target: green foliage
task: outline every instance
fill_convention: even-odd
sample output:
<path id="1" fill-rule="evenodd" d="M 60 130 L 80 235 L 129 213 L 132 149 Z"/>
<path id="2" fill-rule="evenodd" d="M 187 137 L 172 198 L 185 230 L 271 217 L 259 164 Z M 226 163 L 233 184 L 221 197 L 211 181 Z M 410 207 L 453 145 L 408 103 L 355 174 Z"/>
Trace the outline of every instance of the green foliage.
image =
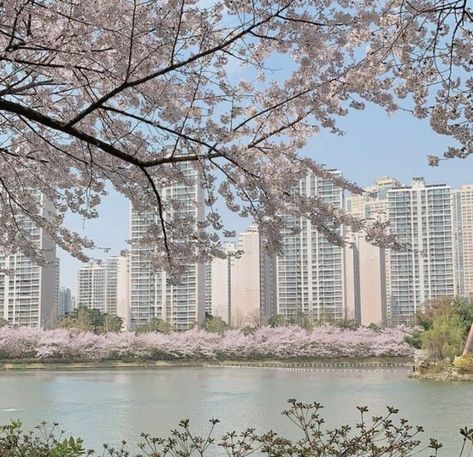
<path id="1" fill-rule="evenodd" d="M 0 328 L 7 326 L 8 326 L 8 321 L 6 319 L 2 318 L 0 318 Z"/>
<path id="2" fill-rule="evenodd" d="M 167 334 L 171 333 L 172 328 L 170 323 L 160 318 L 154 317 L 146 324 L 140 327 L 137 331 L 137 333 L 157 332 Z"/>
<path id="3" fill-rule="evenodd" d="M 439 316 L 445 314 L 452 314 L 458 316 L 465 337 L 466 337 L 473 322 L 473 302 L 460 297 L 456 297 L 452 299 L 448 297 L 443 297 L 428 302 L 425 306 L 425 310 L 417 314 L 417 324 L 425 330 L 430 330 L 433 325 L 434 319 Z"/>
<path id="4" fill-rule="evenodd" d="M 473 302 L 467 300 L 460 297 L 453 298 L 445 297 L 429 301 L 422 312 L 417 314 L 417 323 L 425 332 L 414 332 L 411 336 L 407 338 L 407 342 L 415 347 L 424 349 L 428 358 L 438 361 L 444 358 L 452 359 L 462 353 L 466 339 L 473 321 Z"/>
<path id="5" fill-rule="evenodd" d="M 470 329 L 473 322 L 473 302 L 459 299 L 455 299 L 453 305 L 456 313 L 460 318 L 465 335 L 468 335 Z"/>
<path id="6" fill-rule="evenodd" d="M 467 354 L 469 355 L 459 356 L 461 357 L 456 357 L 453 364 L 457 368 L 462 372 L 465 373 L 473 373 L 473 354 Z"/>
<path id="7" fill-rule="evenodd" d="M 222 334 L 227 330 L 231 328 L 231 326 L 226 323 L 221 317 L 215 316 L 211 316 L 207 318 L 206 318 L 203 323 L 201 327 L 205 330 L 212 333 Z"/>
<path id="8" fill-rule="evenodd" d="M 13 421 L 8 425 L 0 426 L 0 455 L 3 457 L 80 457 L 93 455 L 93 451 L 88 451 L 84 448 L 82 438 L 64 437 L 64 432 L 59 429 L 57 424 L 48 427 L 44 422 L 33 431 L 26 432 L 22 430 L 22 423 L 19 421 Z"/>
<path id="9" fill-rule="evenodd" d="M 66 316 L 58 323 L 58 327 L 62 328 L 75 329 L 82 331 L 89 331 L 97 334 L 101 334 L 109 332 L 114 332 L 116 333 L 121 331 L 123 323 L 121 318 L 115 315 L 104 313 L 97 309 L 93 309 L 84 307 L 79 307 Z"/>
<path id="10" fill-rule="evenodd" d="M 432 327 L 421 334 L 422 344 L 422 348 L 430 359 L 435 360 L 452 359 L 462 353 L 464 345 L 464 328 L 461 319 L 457 314 L 445 313 L 434 317 L 432 321 Z"/>
<path id="11" fill-rule="evenodd" d="M 418 331 L 414 331 L 413 333 L 405 337 L 406 342 L 412 346 L 417 349 L 421 349 L 422 347 L 422 332 Z"/>
<path id="12" fill-rule="evenodd" d="M 405 457 L 418 454 L 427 449 L 432 457 L 437 456 L 443 445 L 433 438 L 425 445 L 421 444 L 422 427 L 412 425 L 405 419 L 398 416 L 399 410 L 390 406 L 385 413 L 377 416 L 371 416 L 367 407 L 361 406 L 357 407 L 360 417 L 355 426 L 343 425 L 330 430 L 325 430 L 325 421 L 321 414 L 323 406 L 318 403 L 303 403 L 289 399 L 290 407 L 282 413 L 301 431 L 299 439 L 294 441 L 272 431 L 258 435 L 252 427 L 238 433 L 234 431 L 224 434 L 220 441 L 215 438 L 215 429 L 220 421 L 211 418 L 208 432 L 203 436 L 195 435 L 191 430 L 189 420 L 182 420 L 177 429 L 171 431 L 171 436 L 166 438 L 156 437 L 143 433 L 141 437 L 142 441 L 138 444 L 139 454 L 133 454 L 124 441 L 117 449 L 104 444 L 103 457 L 166 457 L 212 456 L 217 454 L 217 447 L 223 448 L 223 454 L 229 457 L 246 457 L 250 455 L 267 455 L 273 457 L 308 457 L 312 456 L 343 457 L 375 456 L 380 457 L 396 456 Z M 0 456 L 5 457 L 78 457 L 96 455 L 93 451 L 85 451 L 82 440 L 64 437 L 64 432 L 58 430 L 56 425 L 49 429 L 44 422 L 33 432 L 22 432 L 21 422 L 13 422 L 9 425 L 0 427 Z M 473 442 L 473 430 L 466 427 L 460 430 L 463 441 L 460 457 L 471 453 Z"/>
<path id="13" fill-rule="evenodd" d="M 286 325 L 286 322 L 283 316 L 281 315 L 277 315 L 272 317 L 267 322 L 269 326 L 273 328 L 277 327 L 281 327 Z"/>

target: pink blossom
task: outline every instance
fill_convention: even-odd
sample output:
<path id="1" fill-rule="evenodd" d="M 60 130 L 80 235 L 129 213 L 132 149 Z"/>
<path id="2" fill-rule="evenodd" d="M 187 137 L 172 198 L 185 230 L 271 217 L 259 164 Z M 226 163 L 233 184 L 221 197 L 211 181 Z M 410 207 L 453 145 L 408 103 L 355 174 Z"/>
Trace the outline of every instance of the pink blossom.
<path id="1" fill-rule="evenodd" d="M 203 360 L 259 358 L 291 359 L 296 358 L 320 358 L 412 357 L 415 350 L 404 340 L 409 333 L 407 328 L 401 327 L 377 331 L 366 328 L 354 330 L 343 329 L 333 326 L 324 326 L 308 331 L 295 326 L 273 328 L 269 327 L 261 327 L 252 334 L 246 336 L 241 330 L 229 330 L 220 335 L 196 329 L 168 334 L 153 332 L 142 334 L 136 334 L 129 332 L 100 335 L 63 329 L 53 330 L 43 330 L 26 327 L 13 328 L 5 327 L 0 329 L 0 353 L 3 358 L 19 358 L 93 360 L 119 359 L 132 360 L 161 360 L 194 359 Z"/>

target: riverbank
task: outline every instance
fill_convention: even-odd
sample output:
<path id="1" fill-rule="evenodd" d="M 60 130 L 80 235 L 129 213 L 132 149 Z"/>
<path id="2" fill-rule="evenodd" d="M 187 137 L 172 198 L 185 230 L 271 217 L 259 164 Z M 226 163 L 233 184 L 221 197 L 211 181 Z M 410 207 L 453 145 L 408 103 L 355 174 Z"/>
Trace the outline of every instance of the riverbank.
<path id="1" fill-rule="evenodd" d="M 183 367 L 212 367 L 279 368 L 309 369 L 330 368 L 352 369 L 391 368 L 410 368 L 414 365 L 412 359 L 403 357 L 391 358 L 370 358 L 310 359 L 277 359 L 271 358 L 242 360 L 238 359 L 212 360 L 159 360 L 155 361 L 149 360 L 135 361 L 113 360 L 96 361 L 62 360 L 50 359 L 46 360 L 24 359 L 16 359 L 0 360 L 0 371 L 25 370 L 70 370 L 93 369 L 151 369 Z"/>
<path id="2" fill-rule="evenodd" d="M 463 372 L 453 367 L 447 368 L 440 371 L 436 370 L 417 370 L 411 373 L 409 377 L 422 380 L 426 380 L 443 382 L 458 381 L 462 381 L 473 382 L 473 373 L 467 373 Z"/>

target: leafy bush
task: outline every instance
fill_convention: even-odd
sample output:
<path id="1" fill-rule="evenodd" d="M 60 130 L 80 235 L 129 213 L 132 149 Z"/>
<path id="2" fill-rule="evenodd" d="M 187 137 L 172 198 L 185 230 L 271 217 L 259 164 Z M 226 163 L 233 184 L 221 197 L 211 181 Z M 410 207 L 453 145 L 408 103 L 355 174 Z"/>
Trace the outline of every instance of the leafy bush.
<path id="1" fill-rule="evenodd" d="M 60 328 L 73 329 L 81 331 L 85 331 L 92 332 L 96 334 L 102 334 L 110 332 L 120 332 L 124 323 L 121 318 L 115 315 L 101 312 L 100 310 L 80 306 L 64 317 L 57 325 Z"/>
<path id="2" fill-rule="evenodd" d="M 446 314 L 458 316 L 459 322 L 465 337 L 466 337 L 473 322 L 473 302 L 460 297 L 450 298 L 452 297 L 439 297 L 441 298 L 433 299 L 426 303 L 423 311 L 418 313 L 416 319 L 419 326 L 425 330 L 429 330 L 432 329 L 434 321 L 438 317 Z"/>
<path id="3" fill-rule="evenodd" d="M 473 354 L 469 354 L 464 356 L 458 357 L 456 357 L 454 361 L 454 366 L 460 370 L 461 372 L 468 373 L 473 373 Z"/>
<path id="4" fill-rule="evenodd" d="M 442 445 L 433 438 L 424 446 L 420 439 L 423 429 L 419 426 L 412 426 L 406 419 L 398 418 L 398 409 L 389 407 L 384 415 L 369 417 L 368 407 L 358 407 L 360 418 L 355 426 L 344 425 L 331 430 L 323 431 L 324 420 L 321 414 L 322 406 L 317 403 L 302 403 L 295 400 L 289 400 L 290 408 L 282 413 L 301 431 L 301 437 L 296 441 L 288 439 L 272 431 L 259 435 L 251 427 L 241 433 L 233 432 L 226 433 L 218 442 L 214 439 L 216 425 L 220 422 L 215 419 L 210 420 L 209 433 L 202 437 L 196 435 L 191 431 L 189 421 L 184 419 L 168 438 L 155 438 L 148 434 L 141 434 L 142 442 L 138 444 L 139 453 L 134 455 L 124 441 L 118 449 L 104 444 L 103 456 L 110 457 L 144 457 L 169 457 L 212 456 L 216 454 L 216 446 L 222 447 L 228 457 L 244 457 L 254 454 L 275 457 L 307 457 L 314 456 L 337 457 L 373 456 L 382 457 L 394 456 L 405 457 L 427 451 L 432 456 L 437 456 Z M 13 422 L 9 425 L 0 427 L 0 456 L 5 457 L 79 457 L 96 455 L 94 451 L 85 451 L 82 439 L 66 438 L 56 425 L 49 429 L 43 422 L 35 432 L 23 432 L 20 422 Z M 463 438 L 463 444 L 460 456 L 469 454 L 472 450 L 473 438 L 473 429 L 464 428 L 460 432 Z"/>
<path id="5" fill-rule="evenodd" d="M 422 342 L 422 348 L 426 353 L 428 357 L 434 360 L 439 360 L 448 359 L 453 360 L 454 357 L 462 353 L 464 344 L 464 331 L 462 322 L 459 316 L 455 314 L 445 313 L 434 317 L 432 323 L 432 327 L 421 334 Z"/>
<path id="6" fill-rule="evenodd" d="M 0 426 L 0 455 L 3 457 L 79 457 L 93 454 L 93 451 L 85 451 L 82 439 L 70 437 L 65 437 L 64 432 L 59 429 L 57 423 L 50 427 L 44 422 L 36 427 L 35 431 L 23 432 L 21 421 L 13 421 L 8 425 Z"/>

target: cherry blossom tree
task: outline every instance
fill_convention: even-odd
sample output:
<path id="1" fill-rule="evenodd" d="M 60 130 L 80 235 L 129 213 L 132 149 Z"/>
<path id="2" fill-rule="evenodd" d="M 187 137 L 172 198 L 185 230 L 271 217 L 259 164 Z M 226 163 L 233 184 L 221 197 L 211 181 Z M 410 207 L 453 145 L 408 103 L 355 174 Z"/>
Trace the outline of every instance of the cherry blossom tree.
<path id="1" fill-rule="evenodd" d="M 330 326 L 322 326 L 312 331 L 308 331 L 296 326 L 275 328 L 261 327 L 252 334 L 246 335 L 240 330 L 228 330 L 221 335 L 194 328 L 187 331 L 168 334 L 153 332 L 138 334 L 128 332 L 97 335 L 91 332 L 66 329 L 44 330 L 27 327 L 4 327 L 0 329 L 0 358 L 22 358 L 92 360 L 117 359 L 151 359 L 155 360 L 170 359 L 246 359 L 259 358 L 292 359 L 309 358 L 330 359 L 342 357 L 352 358 L 383 357 L 413 357 L 415 350 L 405 341 L 411 330 L 401 327 L 376 331 L 366 328 L 348 330 Z"/>
<path id="2" fill-rule="evenodd" d="M 68 229 L 63 222 L 67 212 L 94 219 L 107 182 L 128 199 L 137 210 L 154 215 L 148 236 L 159 248 L 154 264 L 172 269 L 173 265 L 220 254 L 220 237 L 227 234 L 215 202 L 222 198 L 229 209 L 258 223 L 267 245 L 277 251 L 284 223 L 283 214 L 306 217 L 334 243 L 344 243 L 336 228 L 344 224 L 356 230 L 365 229 L 369 240 L 395 245 L 395 239 L 383 237 L 384 227 L 360 221 L 314 197 L 302 197 L 291 190 L 308 170 L 353 192 L 362 192 L 355 184 L 333 175 L 321 165 L 299 153 L 309 137 L 324 128 L 338 134 L 337 119 L 371 102 L 391 112 L 401 107 L 419 118 L 429 118 L 434 131 L 452 137 L 452 144 L 444 158 L 467 157 L 473 150 L 472 10 L 468 0 L 171 0 L 14 0 L 0 3 L 0 222 L 3 248 L 25 250 L 29 242 L 17 221 L 26 215 L 49 232 L 57 244 L 81 260 L 87 260 L 86 249 L 95 247 L 93 242 Z M 206 218 L 197 224 L 182 211 L 182 201 L 163 197 L 163 189 L 174 183 L 190 183 L 183 166 L 193 167 L 205 192 Z M 40 190 L 55 206 L 54 214 L 38 215 L 33 192 Z M 437 165 L 440 157 L 431 154 L 430 164 Z"/>

